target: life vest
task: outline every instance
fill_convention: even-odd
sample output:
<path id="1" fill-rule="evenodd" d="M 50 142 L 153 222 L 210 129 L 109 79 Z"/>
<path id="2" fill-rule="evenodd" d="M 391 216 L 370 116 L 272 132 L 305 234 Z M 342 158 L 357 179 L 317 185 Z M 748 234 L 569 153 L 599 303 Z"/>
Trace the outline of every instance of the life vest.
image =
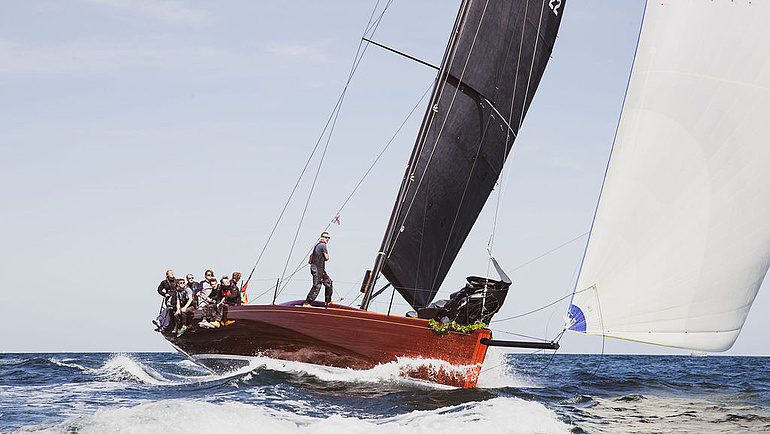
<path id="1" fill-rule="evenodd" d="M 188 295 L 186 289 L 184 289 L 176 291 L 178 300 L 179 300 L 179 303 L 183 306 L 187 303 L 188 299 Z"/>

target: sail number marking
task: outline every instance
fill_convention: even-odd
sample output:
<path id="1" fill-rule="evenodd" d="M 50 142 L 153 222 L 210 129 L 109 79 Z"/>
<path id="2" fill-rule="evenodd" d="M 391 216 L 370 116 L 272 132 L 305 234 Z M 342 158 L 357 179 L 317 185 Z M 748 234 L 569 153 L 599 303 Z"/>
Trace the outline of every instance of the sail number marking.
<path id="1" fill-rule="evenodd" d="M 558 16 L 559 12 L 560 7 L 561 9 L 562 4 L 562 0 L 550 0 L 549 3 L 549 7 L 553 10 L 554 14 Z"/>

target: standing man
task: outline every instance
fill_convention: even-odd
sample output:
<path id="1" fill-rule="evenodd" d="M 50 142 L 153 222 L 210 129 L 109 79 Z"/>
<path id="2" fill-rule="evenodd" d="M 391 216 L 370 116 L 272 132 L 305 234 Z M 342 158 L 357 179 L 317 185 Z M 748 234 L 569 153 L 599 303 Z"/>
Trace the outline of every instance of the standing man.
<path id="1" fill-rule="evenodd" d="M 326 308 L 331 301 L 333 292 L 332 281 L 325 270 L 325 262 L 329 260 L 327 245 L 330 238 L 328 232 L 323 232 L 319 241 L 314 248 L 309 259 L 310 269 L 313 280 L 313 284 L 309 293 L 303 306 L 309 306 L 314 302 L 320 291 L 321 283 L 325 288 L 325 302 Z"/>
<path id="2" fill-rule="evenodd" d="M 170 269 L 166 271 L 166 278 L 158 285 L 157 292 L 165 299 L 159 315 L 152 323 L 157 326 L 156 331 L 161 331 L 165 329 L 170 325 L 175 326 L 174 321 L 174 313 L 176 302 L 176 281 L 173 270 Z"/>
<path id="3" fill-rule="evenodd" d="M 174 276 L 174 271 L 170 269 L 166 271 L 166 277 L 159 285 L 157 291 L 162 296 L 167 300 L 175 293 L 176 289 L 176 280 Z"/>

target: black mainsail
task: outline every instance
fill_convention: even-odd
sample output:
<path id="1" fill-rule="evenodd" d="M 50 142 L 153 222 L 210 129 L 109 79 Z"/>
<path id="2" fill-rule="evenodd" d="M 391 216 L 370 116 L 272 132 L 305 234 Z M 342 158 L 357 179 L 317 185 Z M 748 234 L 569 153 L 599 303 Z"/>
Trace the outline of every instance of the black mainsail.
<path id="1" fill-rule="evenodd" d="M 363 307 L 367 309 L 376 277 L 381 272 L 415 309 L 426 306 L 432 301 L 498 179 L 551 54 L 561 19 L 564 0 L 466 0 L 462 4 L 436 80 L 430 103 L 425 115 L 370 279 L 365 283 Z"/>

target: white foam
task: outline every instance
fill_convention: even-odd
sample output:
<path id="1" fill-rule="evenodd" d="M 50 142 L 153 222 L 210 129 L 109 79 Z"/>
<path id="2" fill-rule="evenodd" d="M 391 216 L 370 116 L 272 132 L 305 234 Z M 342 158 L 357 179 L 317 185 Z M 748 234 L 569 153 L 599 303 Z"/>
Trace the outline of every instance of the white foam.
<path id="1" fill-rule="evenodd" d="M 288 373 L 310 375 L 322 381 L 335 382 L 368 383 L 386 384 L 424 389 L 451 389 L 455 387 L 407 377 L 405 373 L 412 372 L 420 368 L 426 368 L 431 371 L 456 372 L 462 376 L 470 366 L 456 366 L 442 360 L 415 358 L 400 358 L 396 361 L 378 365 L 369 370 L 359 370 L 331 367 L 255 356 L 247 358 L 249 365 L 227 375 L 236 376 L 259 368 Z M 523 388 L 537 388 L 541 386 L 527 376 L 516 372 L 514 367 L 506 361 L 506 352 L 497 348 L 490 348 L 480 374 L 477 387 L 489 389 L 508 387 Z"/>
<path id="2" fill-rule="evenodd" d="M 30 428 L 37 432 L 59 433 L 76 431 L 83 434 L 112 432 L 129 433 L 165 432 L 181 433 L 222 432 L 253 433 L 311 433 L 315 434 L 388 433 L 485 432 L 530 433 L 568 433 L 570 427 L 559 421 L 555 414 L 540 404 L 515 398 L 505 398 L 501 397 L 482 402 L 475 402 L 429 411 L 415 411 L 407 414 L 390 417 L 365 419 L 338 415 L 327 417 L 311 417 L 265 407 L 242 404 L 237 402 L 213 403 L 189 400 L 168 400 L 123 408 L 102 409 L 89 416 L 80 416 L 52 426 Z"/>
<path id="3" fill-rule="evenodd" d="M 258 364 L 253 363 L 243 368 L 223 374 L 216 374 L 188 360 L 177 362 L 186 369 L 192 369 L 196 371 L 196 375 L 166 377 L 147 364 L 137 360 L 127 354 L 115 354 L 99 368 L 91 371 L 95 375 L 99 375 L 112 382 L 120 383 L 135 382 L 152 385 L 163 385 L 168 386 L 215 381 L 241 376 L 257 368 Z"/>
<path id="4" fill-rule="evenodd" d="M 190 369 L 195 370 L 201 372 L 210 372 L 208 369 L 186 358 L 174 363 L 179 366 L 186 369 Z"/>
<path id="5" fill-rule="evenodd" d="M 265 368 L 271 370 L 296 374 L 308 374 L 320 380 L 330 382 L 370 383 L 401 385 L 407 385 L 411 387 L 434 389 L 449 389 L 453 387 L 406 377 L 404 373 L 423 367 L 433 370 L 442 369 L 447 372 L 456 371 L 464 372 L 467 367 L 458 367 L 441 360 L 414 358 L 400 358 L 396 361 L 378 365 L 371 369 L 365 370 L 358 370 L 332 367 L 274 359 L 266 357 L 254 357 L 250 359 L 249 369 Z"/>
<path id="6" fill-rule="evenodd" d="M 77 369 L 84 372 L 89 370 L 89 369 L 85 367 L 75 363 L 67 363 L 73 360 L 72 359 L 62 360 L 54 358 L 49 358 L 48 361 L 56 365 L 61 367 L 65 367 Z"/>
<path id="7" fill-rule="evenodd" d="M 142 383 L 156 385 L 171 384 L 172 382 L 149 366 L 135 360 L 130 356 L 123 354 L 118 354 L 113 356 L 100 368 L 95 373 L 105 375 L 109 380 L 117 381 L 134 380 Z"/>
<path id="8" fill-rule="evenodd" d="M 515 367 L 510 364 L 506 359 L 508 353 L 502 349 L 494 347 L 489 347 L 476 387 L 490 389 L 507 387 L 524 388 L 535 388 L 542 387 L 527 376 L 516 372 Z"/>

